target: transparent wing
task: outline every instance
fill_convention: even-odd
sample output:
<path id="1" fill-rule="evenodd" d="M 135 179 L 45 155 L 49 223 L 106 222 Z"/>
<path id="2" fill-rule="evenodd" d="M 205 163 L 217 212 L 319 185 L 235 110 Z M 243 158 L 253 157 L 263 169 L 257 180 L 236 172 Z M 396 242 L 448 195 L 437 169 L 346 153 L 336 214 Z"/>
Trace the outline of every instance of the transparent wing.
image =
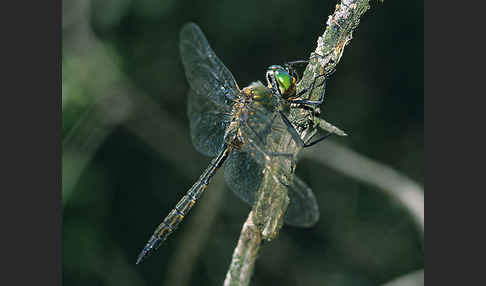
<path id="1" fill-rule="evenodd" d="M 262 171 L 264 167 L 274 163 L 279 166 L 284 166 L 285 160 L 289 157 L 282 156 L 279 152 L 277 144 L 278 139 L 287 131 L 278 113 L 274 111 L 276 104 L 269 102 L 265 104 L 255 102 L 242 108 L 240 112 L 238 127 L 243 141 L 239 152 L 229 158 L 226 164 L 225 176 L 226 180 L 234 192 L 242 199 L 251 204 L 254 202 L 255 193 L 258 189 L 263 178 Z M 289 180 L 284 180 L 285 172 L 277 174 L 277 170 L 272 170 L 272 177 L 279 183 L 284 183 Z"/>
<path id="2" fill-rule="evenodd" d="M 224 138 L 224 133 L 228 124 L 228 114 L 226 110 L 205 97 L 198 95 L 195 91 L 191 90 L 188 93 L 188 109 L 187 109 L 190 125 L 190 133 L 193 144 L 199 152 L 207 156 L 216 156 L 221 149 Z"/>
<path id="3" fill-rule="evenodd" d="M 239 89 L 233 76 L 216 55 L 209 45 L 209 44 L 199 27 L 193 23 L 188 23 L 181 29 L 180 38 L 180 50 L 186 76 L 191 89 L 195 91 L 197 95 L 209 98 L 216 104 L 224 108 L 229 109 L 233 101 L 239 93 Z"/>
<path id="4" fill-rule="evenodd" d="M 271 106 L 265 105 L 255 104 L 247 107 L 244 113 L 241 117 L 240 127 L 240 131 L 245 141 L 241 150 L 250 154 L 257 163 L 263 166 L 268 165 L 270 162 L 275 163 L 280 162 L 285 165 L 285 160 L 293 159 L 292 154 L 286 153 L 287 145 L 283 144 L 282 140 L 288 131 L 279 113 L 274 110 Z"/>
<path id="5" fill-rule="evenodd" d="M 243 201 L 252 206 L 255 200 L 255 196 L 260 186 L 263 176 L 263 167 L 255 161 L 249 153 L 245 152 L 235 152 L 230 155 L 225 164 L 224 178 L 231 190 Z M 303 227 L 309 227 L 314 225 L 319 219 L 319 211 L 317 202 L 311 189 L 298 177 L 294 176 L 292 184 L 288 188 L 288 194 L 290 202 L 284 218 L 285 223 L 292 226 Z"/>
<path id="6" fill-rule="evenodd" d="M 282 168 L 277 169 L 271 169 L 273 176 L 278 182 L 288 186 L 288 194 L 290 201 L 284 220 L 286 224 L 294 226 L 309 227 L 315 224 L 319 218 L 319 212 L 316 200 L 312 191 L 302 180 L 295 176 L 290 180 L 291 172 L 290 167 L 286 168 L 281 166 L 289 166 L 289 160 L 293 160 L 292 154 L 285 153 L 286 148 L 285 144 L 296 144 L 292 141 L 285 143 L 281 140 L 288 132 L 287 128 L 278 113 L 263 105 L 250 105 L 243 115 L 240 129 L 246 141 L 240 152 L 233 153 L 227 160 L 225 168 L 225 180 L 235 194 L 250 205 L 254 203 L 255 195 L 259 188 L 263 178 L 263 166 L 269 163 L 273 165 L 275 163 Z M 245 114 L 249 117 L 244 118 Z"/>
<path id="7" fill-rule="evenodd" d="M 292 184 L 288 188 L 288 194 L 290 202 L 286 213 L 284 219 L 285 223 L 289 225 L 301 227 L 310 227 L 314 225 L 319 219 L 319 210 L 317 202 L 312 190 L 308 187 L 306 183 L 296 176 L 294 176 Z"/>
<path id="8" fill-rule="evenodd" d="M 264 174 L 262 173 L 263 167 L 254 160 L 249 153 L 236 151 L 232 153 L 226 161 L 225 166 L 224 175 L 225 181 L 233 192 L 242 200 L 252 206 L 255 200 L 255 195 L 261 183 Z"/>

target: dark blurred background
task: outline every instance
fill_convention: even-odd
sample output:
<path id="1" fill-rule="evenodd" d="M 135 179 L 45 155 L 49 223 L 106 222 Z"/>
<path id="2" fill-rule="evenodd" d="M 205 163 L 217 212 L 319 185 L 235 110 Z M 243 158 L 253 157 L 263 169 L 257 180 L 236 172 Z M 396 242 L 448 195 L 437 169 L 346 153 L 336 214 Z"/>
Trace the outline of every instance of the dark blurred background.
<path id="1" fill-rule="evenodd" d="M 210 159 L 197 153 L 191 144 L 186 113 L 187 85 L 178 50 L 178 37 L 181 26 L 188 21 L 196 22 L 203 30 L 216 53 L 232 72 L 241 87 L 255 80 L 263 80 L 266 66 L 308 57 L 315 48 L 317 37 L 323 33 L 328 16 L 334 12 L 336 1 L 243 1 L 65 0 L 63 4 L 62 82 L 63 142 L 63 199 L 62 260 L 64 285 L 222 285 L 242 225 L 250 209 L 225 187 L 219 174 L 179 229 L 150 257 L 140 265 L 135 265 L 136 258 L 154 229 L 197 178 Z M 315 191 L 322 217 L 315 227 L 307 229 L 284 226 L 277 240 L 262 245 L 251 285 L 380 285 L 401 276 L 424 268 L 423 234 L 405 207 L 385 191 L 307 157 L 297 164 L 297 172 Z M 322 117 L 346 131 L 351 136 L 329 140 L 385 165 L 423 186 L 424 182 L 424 149 L 423 0 L 373 2 L 361 22 L 328 84 L 326 101 L 322 107 Z M 324 141 L 319 148 L 326 148 Z"/>

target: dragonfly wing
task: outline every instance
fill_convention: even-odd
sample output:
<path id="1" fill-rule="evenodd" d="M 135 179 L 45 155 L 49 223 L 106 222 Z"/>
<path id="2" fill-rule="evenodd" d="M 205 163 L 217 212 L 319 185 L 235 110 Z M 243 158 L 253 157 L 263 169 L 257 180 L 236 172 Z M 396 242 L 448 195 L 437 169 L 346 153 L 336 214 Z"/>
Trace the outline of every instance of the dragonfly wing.
<path id="1" fill-rule="evenodd" d="M 239 198 L 252 206 L 255 200 L 255 195 L 261 183 L 263 176 L 262 172 L 263 168 L 251 157 L 249 153 L 236 151 L 230 155 L 225 164 L 224 178 L 230 188 L 237 196 Z"/>
<path id="2" fill-rule="evenodd" d="M 279 113 L 274 111 L 268 110 L 265 106 L 254 105 L 247 108 L 246 112 L 248 115 L 240 124 L 240 130 L 245 141 L 242 147 L 242 151 L 248 152 L 258 164 L 265 166 L 272 162 L 288 160 L 293 158 L 292 154 L 285 151 L 289 145 L 282 144 L 282 140 L 288 131 Z"/>
<path id="3" fill-rule="evenodd" d="M 305 183 L 291 172 L 291 167 L 294 162 L 294 155 L 287 150 L 295 150 L 296 141 L 285 139 L 289 137 L 287 128 L 279 113 L 263 105 L 250 105 L 246 111 L 247 117 L 242 116 L 240 124 L 240 130 L 245 140 L 240 152 L 231 161 L 225 172 L 226 181 L 237 195 L 249 204 L 253 205 L 255 194 L 259 189 L 263 176 L 262 170 L 268 163 L 279 168 L 269 169 L 274 179 L 280 183 L 288 187 L 288 194 L 290 202 L 284 218 L 285 223 L 292 226 L 309 227 L 315 224 L 319 218 L 319 209 L 313 192 Z M 248 178 L 241 174 L 249 174 Z"/>
<path id="4" fill-rule="evenodd" d="M 262 171 L 263 167 L 255 161 L 253 157 L 248 152 L 235 152 L 230 155 L 225 164 L 224 178 L 231 190 L 243 201 L 252 206 L 255 201 L 255 195 L 259 188 L 262 181 L 263 175 Z M 290 202 L 284 218 L 285 224 L 298 227 L 312 227 L 319 219 L 319 208 L 315 197 L 310 187 L 298 177 L 294 175 L 292 184 L 288 188 L 288 194 Z"/>
<path id="5" fill-rule="evenodd" d="M 310 227 L 314 225 L 318 221 L 320 216 L 319 211 L 318 205 L 315 197 L 310 187 L 298 177 L 294 176 L 292 184 L 288 188 L 288 194 L 290 201 L 287 211 L 285 215 L 284 220 L 287 225 L 302 227 Z"/>
<path id="6" fill-rule="evenodd" d="M 210 98 L 216 104 L 229 109 L 233 101 L 239 93 L 239 89 L 233 76 L 229 70 L 224 65 L 211 48 L 206 38 L 198 26 L 193 23 L 188 23 L 181 29 L 180 38 L 180 50 L 186 76 L 190 86 L 198 95 Z"/>
<path id="7" fill-rule="evenodd" d="M 188 93 L 188 109 L 187 109 L 190 125 L 190 133 L 193 144 L 199 152 L 207 156 L 216 156 L 219 152 L 223 144 L 225 130 L 228 123 L 228 113 L 222 108 L 213 102 L 204 97 L 199 95 L 195 91 L 191 90 Z"/>

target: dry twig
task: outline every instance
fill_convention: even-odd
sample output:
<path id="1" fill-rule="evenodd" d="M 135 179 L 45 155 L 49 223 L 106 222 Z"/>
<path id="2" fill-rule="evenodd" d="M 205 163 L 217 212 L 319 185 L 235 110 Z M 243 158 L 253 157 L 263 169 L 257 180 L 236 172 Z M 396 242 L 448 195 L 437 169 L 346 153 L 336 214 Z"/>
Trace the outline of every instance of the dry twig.
<path id="1" fill-rule="evenodd" d="M 323 35 L 317 39 L 317 47 L 311 57 L 311 61 L 304 72 L 303 77 L 297 86 L 297 93 L 310 86 L 316 76 L 328 74 L 333 70 L 342 56 L 346 44 L 351 40 L 353 32 L 358 25 L 361 17 L 369 8 L 369 0 L 342 0 L 340 4 L 336 5 L 336 10 L 329 18 Z M 283 216 L 286 210 L 288 203 L 287 189 L 281 184 L 276 184 L 269 172 L 265 172 L 264 177 L 253 208 L 247 220 L 253 219 L 253 224 L 258 228 L 263 240 L 271 240 L 276 238 L 283 223 Z M 243 227 L 238 244 L 233 253 L 233 258 L 225 279 L 224 285 L 249 285 L 251 279 L 253 267 L 257 256 L 261 239 L 247 239 L 252 235 L 247 232 L 255 229 Z M 312 111 L 295 108 L 291 110 L 289 119 L 293 122 L 309 122 L 298 127 L 304 138 L 317 132 L 316 126 L 312 126 L 311 121 Z M 280 151 L 297 155 L 301 148 L 294 143 L 290 134 L 284 134 L 280 139 Z M 266 167 L 281 172 L 293 174 L 295 166 L 289 161 L 287 166 L 276 165 Z M 316 83 L 317 88 L 314 88 L 308 98 L 314 99 L 318 98 L 322 90 L 321 84 L 323 77 L 321 76 Z M 237 247 L 244 244 L 243 248 Z"/>

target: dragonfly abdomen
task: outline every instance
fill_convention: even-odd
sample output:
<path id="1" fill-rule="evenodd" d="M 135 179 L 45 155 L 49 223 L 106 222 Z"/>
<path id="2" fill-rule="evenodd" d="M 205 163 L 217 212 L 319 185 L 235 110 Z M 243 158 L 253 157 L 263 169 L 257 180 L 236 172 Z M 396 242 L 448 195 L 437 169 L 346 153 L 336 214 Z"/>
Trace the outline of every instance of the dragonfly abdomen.
<path id="1" fill-rule="evenodd" d="M 139 255 L 136 264 L 138 264 L 148 255 L 160 246 L 167 238 L 178 226 L 200 197 L 208 185 L 211 179 L 214 175 L 216 171 L 222 164 L 228 156 L 230 152 L 230 148 L 225 145 L 222 151 L 218 155 L 218 156 L 211 161 L 209 166 L 207 167 L 199 178 L 187 192 L 185 196 L 181 199 L 171 211 L 159 225 Z"/>

